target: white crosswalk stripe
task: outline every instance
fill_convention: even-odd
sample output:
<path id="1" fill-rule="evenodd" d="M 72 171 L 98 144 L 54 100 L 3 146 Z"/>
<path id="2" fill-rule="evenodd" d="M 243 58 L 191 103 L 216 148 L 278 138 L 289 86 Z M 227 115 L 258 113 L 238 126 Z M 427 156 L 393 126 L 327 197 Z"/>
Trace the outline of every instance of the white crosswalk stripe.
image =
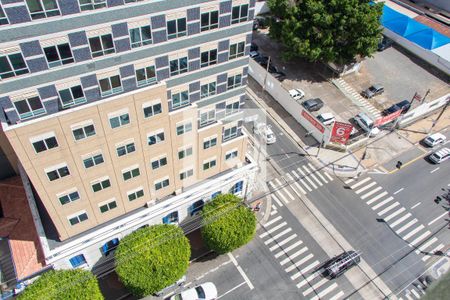
<path id="1" fill-rule="evenodd" d="M 372 182 L 367 185 L 355 191 L 356 194 L 359 194 L 368 189 L 377 184 L 376 182 Z"/>
<path id="2" fill-rule="evenodd" d="M 331 181 L 332 181 L 335 179 L 331 176 L 326 172 L 324 172 L 324 175 Z"/>
<path id="3" fill-rule="evenodd" d="M 354 190 L 356 188 L 371 180 L 371 178 L 370 177 L 366 177 L 366 178 L 362 180 L 351 186 L 349 187 Z"/>
<path id="4" fill-rule="evenodd" d="M 326 295 L 336 288 L 337 288 L 337 283 L 333 283 L 333 284 L 329 286 L 324 290 L 323 290 L 313 297 L 312 296 L 311 300 L 316 300 L 321 299 Z"/>
<path id="5" fill-rule="evenodd" d="M 321 173 L 317 170 L 315 173 L 324 183 L 328 183 L 328 182 Z M 309 163 L 308 162 L 308 167 L 309 165 L 310 169 L 314 171 L 315 170 L 313 166 Z"/>
<path id="6" fill-rule="evenodd" d="M 404 240 L 407 240 L 408 239 L 424 228 L 424 225 L 421 225 L 417 227 L 413 230 L 404 236 L 403 237 Z"/>
<path id="7" fill-rule="evenodd" d="M 410 227 L 414 224 L 418 222 L 418 221 L 416 218 L 412 220 L 400 228 L 396 231 L 395 230 L 396 234 L 400 234 L 404 231 Z"/>
<path id="8" fill-rule="evenodd" d="M 388 193 L 386 191 L 382 192 L 381 194 L 379 194 L 370 200 L 365 203 L 368 205 L 369 205 L 383 197 L 387 195 Z"/>
<path id="9" fill-rule="evenodd" d="M 305 187 L 310 193 L 313 190 L 309 187 L 310 186 L 306 184 L 304 180 L 300 178 L 300 176 L 293 170 L 292 172 L 295 177 L 299 179 L 299 180 Z"/>
<path id="10" fill-rule="evenodd" d="M 418 300 L 420 297 L 420 293 L 419 295 L 415 289 L 411 289 L 412 294 L 417 297 Z"/>
<path id="11" fill-rule="evenodd" d="M 351 178 L 343 182 L 346 184 L 348 184 L 356 180 L 353 178 Z"/>
<path id="12" fill-rule="evenodd" d="M 279 258 L 281 256 L 286 254 L 291 250 L 302 244 L 302 241 L 300 240 L 298 241 L 284 249 L 280 251 L 274 255 L 275 258 Z"/>
<path id="13" fill-rule="evenodd" d="M 370 191 L 363 195 L 361 195 L 361 199 L 363 200 L 377 192 L 383 188 L 380 186 Z M 386 193 L 387 195 L 387 192 Z"/>
<path id="14" fill-rule="evenodd" d="M 371 208 L 374 210 L 376 210 L 381 207 L 387 203 L 391 202 L 391 201 L 395 199 L 391 196 L 375 205 Z"/>
<path id="15" fill-rule="evenodd" d="M 429 231 L 427 231 L 420 236 L 413 240 L 410 244 L 415 246 L 416 245 L 419 243 L 431 234 L 431 232 Z"/>
<path id="16" fill-rule="evenodd" d="M 305 274 L 306 273 L 315 267 L 320 264 L 320 262 L 316 260 L 316 261 L 312 263 L 303 269 L 299 272 L 291 276 L 291 279 L 294 280 L 301 276 L 301 274 Z"/>
<path id="17" fill-rule="evenodd" d="M 281 222 L 283 223 L 279 224 L 276 226 L 259 235 L 260 238 L 263 238 L 274 232 L 283 227 L 287 225 L 287 222 Z"/>
<path id="18" fill-rule="evenodd" d="M 269 226 L 275 223 L 281 219 L 283 218 L 280 216 L 278 216 L 270 220 L 262 226 L 264 226 L 266 228 L 271 227 Z"/>
<path id="19" fill-rule="evenodd" d="M 428 252 L 430 253 L 437 253 L 435 252 L 440 251 L 445 247 L 444 244 L 441 244 L 439 245 L 433 249 Z M 429 258 L 431 256 L 425 256 Z"/>
<path id="20" fill-rule="evenodd" d="M 306 175 L 301 169 L 302 168 L 298 168 L 297 171 L 301 173 L 304 178 L 305 179 L 309 182 L 314 189 L 317 189 L 317 187 L 313 181 L 307 176 Z"/>
<path id="21" fill-rule="evenodd" d="M 271 216 L 275 215 L 276 213 L 277 215 L 277 210 L 276 209 L 272 209 L 270 213 Z"/>
<path id="22" fill-rule="evenodd" d="M 422 250 L 423 251 L 434 243 L 438 241 L 439 240 L 435 237 L 433 237 L 433 238 L 429 240 L 425 243 L 419 247 L 418 246 L 418 250 L 414 251 L 417 253 L 415 254 L 419 254 Z"/>
<path id="23" fill-rule="evenodd" d="M 274 201 L 281 207 L 284 206 L 280 200 L 273 194 L 271 196 Z"/>
<path id="24" fill-rule="evenodd" d="M 302 166 L 308 175 L 309 176 L 310 176 L 320 185 L 318 186 L 323 186 L 322 182 L 314 175 L 313 170 L 315 169 L 309 170 L 309 168 L 305 165 Z"/>
<path id="25" fill-rule="evenodd" d="M 283 192 L 286 193 L 291 200 L 295 200 L 295 199 L 291 193 L 286 189 L 282 189 Z M 275 180 L 278 184 L 278 186 L 282 186 L 283 185 L 277 177 Z"/>
<path id="26" fill-rule="evenodd" d="M 314 257 L 315 256 L 311 253 L 307 255 L 307 256 L 303 258 L 299 261 L 286 268 L 285 271 L 289 273 L 290 272 L 300 266 L 307 261 Z"/>
<path id="27" fill-rule="evenodd" d="M 292 228 L 289 227 L 271 238 L 270 238 L 264 242 L 267 245 L 271 243 L 282 236 L 292 231 Z"/>
<path id="28" fill-rule="evenodd" d="M 280 262 L 281 267 L 282 266 L 291 261 L 302 254 L 308 250 L 308 248 L 307 247 L 303 247 L 303 248 L 299 250 L 291 255 L 290 255 L 286 258 Z"/>
<path id="29" fill-rule="evenodd" d="M 289 180 L 291 183 L 292 181 L 291 188 L 293 184 L 301 193 L 306 194 L 306 191 L 302 188 L 298 182 L 294 181 L 294 180 L 290 174 L 286 174 L 286 176 Z M 295 189 L 293 189 L 294 191 L 295 192 L 300 196 Z"/>
<path id="30" fill-rule="evenodd" d="M 405 220 L 412 216 L 412 214 L 410 213 L 408 213 L 402 216 L 402 217 L 391 223 L 390 222 L 390 226 L 391 228 L 396 226 L 403 222 Z"/>
<path id="31" fill-rule="evenodd" d="M 269 248 L 269 251 L 273 252 L 275 250 L 281 247 L 297 237 L 297 234 L 293 234 L 291 235 L 283 240 L 283 241 L 277 243 L 273 246 Z M 291 231 L 290 229 L 289 232 Z"/>
<path id="32" fill-rule="evenodd" d="M 338 291 L 340 292 L 329 299 L 330 300 L 336 300 L 341 299 L 344 295 L 345 293 L 342 291 Z"/>
<path id="33" fill-rule="evenodd" d="M 383 219 L 387 222 L 389 221 L 396 216 L 401 213 L 405 211 L 406 209 L 403 207 L 400 208 Z M 393 208 L 397 206 L 399 206 L 399 202 L 395 202 L 395 203 L 391 205 L 391 206 L 387 208 L 382 211 L 378 212 L 378 215 L 381 216 L 392 209 Z"/>
<path id="34" fill-rule="evenodd" d="M 329 281 L 325 278 L 324 278 L 318 282 L 315 283 L 310 287 L 303 292 L 303 296 L 307 296 L 308 295 L 318 288 L 322 286 L 324 284 L 328 282 Z"/>
<path id="35" fill-rule="evenodd" d="M 311 282 L 312 282 L 312 280 L 320 275 L 319 273 L 314 273 L 310 275 L 305 279 L 304 279 L 295 286 L 298 288 L 300 288 L 305 285 Z"/>

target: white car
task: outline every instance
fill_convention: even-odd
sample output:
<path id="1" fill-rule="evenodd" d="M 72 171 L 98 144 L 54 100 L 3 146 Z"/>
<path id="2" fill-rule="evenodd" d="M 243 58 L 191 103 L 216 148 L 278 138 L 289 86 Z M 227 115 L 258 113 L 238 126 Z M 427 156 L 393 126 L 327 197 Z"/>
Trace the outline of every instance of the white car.
<path id="1" fill-rule="evenodd" d="M 335 122 L 335 117 L 330 113 L 323 113 L 319 115 L 318 114 L 317 118 L 320 122 L 326 126 L 331 125 Z"/>
<path id="2" fill-rule="evenodd" d="M 212 300 L 217 298 L 217 289 L 215 285 L 211 282 L 207 282 L 200 285 L 194 287 L 190 289 L 184 291 L 178 294 L 173 295 L 170 299 L 171 300 Z"/>
<path id="3" fill-rule="evenodd" d="M 254 133 L 261 136 L 263 140 L 264 140 L 266 144 L 272 144 L 276 142 L 276 137 L 271 128 L 271 126 L 264 123 L 258 123 L 254 128 Z"/>
<path id="4" fill-rule="evenodd" d="M 435 163 L 438 164 L 446 160 L 450 159 L 450 149 L 445 147 L 431 154 L 429 157 L 430 160 Z"/>
<path id="5" fill-rule="evenodd" d="M 290 92 L 289 93 L 291 97 L 295 100 L 299 100 L 303 98 L 305 95 L 304 91 L 303 91 L 300 89 L 292 89 L 288 91 Z"/>
<path id="6" fill-rule="evenodd" d="M 354 117 L 355 120 L 358 124 L 364 131 L 368 133 L 369 136 L 375 136 L 381 131 L 376 127 L 374 127 L 374 123 L 372 119 L 366 114 L 363 112 L 361 112 Z"/>
<path id="7" fill-rule="evenodd" d="M 441 144 L 445 142 L 447 137 L 440 133 L 435 133 L 431 135 L 426 137 L 423 141 L 424 143 L 430 147 L 433 147 L 439 144 Z"/>

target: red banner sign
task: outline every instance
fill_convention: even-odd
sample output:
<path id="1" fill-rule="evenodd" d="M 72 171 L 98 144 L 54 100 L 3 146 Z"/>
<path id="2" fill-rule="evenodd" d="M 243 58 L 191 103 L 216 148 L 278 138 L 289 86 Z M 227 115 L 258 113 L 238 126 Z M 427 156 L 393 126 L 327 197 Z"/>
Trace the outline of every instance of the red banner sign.
<path id="1" fill-rule="evenodd" d="M 402 112 L 401 108 L 400 110 L 397 111 L 393 113 L 386 116 L 381 117 L 375 120 L 374 122 L 374 126 L 377 127 L 378 127 L 385 124 L 390 122 L 394 120 L 400 116 Z"/>
<path id="2" fill-rule="evenodd" d="M 349 138 L 353 128 L 353 125 L 351 124 L 339 122 L 335 122 L 333 126 L 330 142 L 345 144 Z"/>
<path id="3" fill-rule="evenodd" d="M 302 110 L 301 115 L 307 120 L 323 134 L 325 129 L 324 126 L 311 115 L 304 110 Z"/>

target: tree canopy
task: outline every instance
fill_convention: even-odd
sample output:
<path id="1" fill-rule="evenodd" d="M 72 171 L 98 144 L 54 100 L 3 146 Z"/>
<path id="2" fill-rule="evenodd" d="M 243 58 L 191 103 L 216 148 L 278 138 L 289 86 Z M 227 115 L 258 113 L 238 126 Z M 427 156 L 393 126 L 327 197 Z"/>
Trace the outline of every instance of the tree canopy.
<path id="1" fill-rule="evenodd" d="M 161 224 L 140 229 L 128 235 L 122 239 L 115 253 L 116 265 L 116 272 L 120 280 L 130 292 L 139 297 L 143 297 L 155 293 L 172 284 L 183 276 L 186 272 L 189 265 L 189 260 L 191 252 L 189 242 L 181 228 L 175 225 Z"/>
<path id="2" fill-rule="evenodd" d="M 383 3 L 369 4 L 369 0 L 267 0 L 268 5 L 275 18 L 270 27 L 270 36 L 283 44 L 285 49 L 283 55 L 284 59 L 291 59 L 297 57 L 301 57 L 313 62 L 319 61 L 343 64 L 353 61 L 356 56 L 370 56 L 376 51 L 382 30 L 380 25 Z"/>
<path id="3" fill-rule="evenodd" d="M 256 231 L 256 218 L 253 212 L 241 204 L 242 200 L 238 197 L 232 194 L 226 194 L 218 196 L 203 206 L 202 215 L 204 224 L 201 231 L 204 242 L 210 249 L 220 254 L 226 253 L 238 248 L 252 240 Z"/>
<path id="4" fill-rule="evenodd" d="M 55 300 L 76 300 L 81 299 L 96 300 L 100 300 L 104 299 L 100 291 L 96 277 L 91 272 L 80 269 L 75 269 L 71 270 L 53 270 L 45 273 L 21 293 L 18 298 L 21 300 L 34 300 L 38 299 Z"/>

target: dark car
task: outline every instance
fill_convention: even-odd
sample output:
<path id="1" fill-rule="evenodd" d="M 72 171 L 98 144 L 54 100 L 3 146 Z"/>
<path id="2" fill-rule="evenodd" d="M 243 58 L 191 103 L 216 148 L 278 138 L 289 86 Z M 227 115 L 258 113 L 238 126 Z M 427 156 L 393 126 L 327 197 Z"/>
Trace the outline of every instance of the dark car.
<path id="1" fill-rule="evenodd" d="M 250 51 L 258 51 L 259 48 L 257 44 L 256 46 L 256 44 L 252 42 L 250 46 Z"/>
<path id="2" fill-rule="evenodd" d="M 277 68 L 271 64 L 270 64 L 268 68 L 268 72 L 271 73 L 277 73 L 279 72 Z M 263 67 L 267 68 L 267 63 L 266 66 Z"/>
<path id="3" fill-rule="evenodd" d="M 315 99 L 310 99 L 303 102 L 302 104 L 304 108 L 311 112 L 320 110 L 324 105 L 323 101 L 322 100 L 318 98 L 313 98 Z"/>
<path id="4" fill-rule="evenodd" d="M 272 73 L 272 74 L 275 78 L 281 82 L 282 81 L 286 79 L 286 74 L 284 72 L 278 71 L 280 72 L 276 72 Z"/>
<path id="5" fill-rule="evenodd" d="M 379 95 L 383 93 L 384 91 L 384 87 L 380 84 L 374 84 L 362 92 L 362 96 L 363 96 L 366 98 L 371 98 L 377 95 Z"/>
<path id="6" fill-rule="evenodd" d="M 346 271 L 356 265 L 361 261 L 360 256 L 357 252 L 350 250 L 352 251 L 347 251 L 335 257 L 330 260 L 323 266 L 324 270 L 323 276 L 333 279 L 338 277 Z"/>
<path id="7" fill-rule="evenodd" d="M 382 51 L 392 46 L 393 45 L 393 41 L 390 39 L 386 37 L 383 37 L 379 44 L 378 45 L 378 51 Z"/>
<path id="8" fill-rule="evenodd" d="M 402 110 L 401 114 L 405 114 L 410 108 L 411 107 L 411 103 L 408 100 L 404 100 L 400 102 L 396 104 L 395 104 L 388 108 L 383 111 L 384 116 L 385 115 L 388 115 L 397 112 L 398 110 Z"/>
<path id="9" fill-rule="evenodd" d="M 254 58 L 255 62 L 256 62 L 261 65 L 264 66 L 264 65 L 267 66 L 268 58 L 267 56 L 264 56 L 260 54 L 260 55 Z"/>

